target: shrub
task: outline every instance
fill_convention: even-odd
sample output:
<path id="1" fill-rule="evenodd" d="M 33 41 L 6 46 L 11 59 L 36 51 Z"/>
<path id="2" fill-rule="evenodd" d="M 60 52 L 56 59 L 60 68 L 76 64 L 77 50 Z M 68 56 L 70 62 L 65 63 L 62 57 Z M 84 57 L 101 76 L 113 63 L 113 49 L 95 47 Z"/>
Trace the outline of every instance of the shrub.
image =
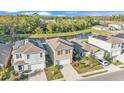
<path id="1" fill-rule="evenodd" d="M 18 76 L 20 74 L 18 72 L 14 71 L 12 71 L 12 73 L 14 76 Z"/>
<path id="2" fill-rule="evenodd" d="M 10 78 L 11 73 L 11 69 L 9 68 L 5 68 L 1 71 L 0 72 L 0 80 L 5 80 L 9 78 Z"/>
<path id="3" fill-rule="evenodd" d="M 24 75 L 23 72 L 20 76 L 20 80 L 24 80 L 24 79 L 28 78 L 28 75 Z"/>

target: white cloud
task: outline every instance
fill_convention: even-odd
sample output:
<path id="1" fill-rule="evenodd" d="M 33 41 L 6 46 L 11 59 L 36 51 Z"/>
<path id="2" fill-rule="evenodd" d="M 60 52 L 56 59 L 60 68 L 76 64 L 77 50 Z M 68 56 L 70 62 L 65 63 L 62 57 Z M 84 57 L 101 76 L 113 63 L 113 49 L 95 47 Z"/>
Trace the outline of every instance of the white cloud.
<path id="1" fill-rule="evenodd" d="M 40 15 L 44 15 L 48 16 L 53 15 L 51 13 L 47 12 L 25 12 L 20 14 L 29 15 L 34 15 L 32 14 L 36 13 Z"/>
<path id="2" fill-rule="evenodd" d="M 16 10 L 10 10 L 5 12 L 11 13 L 16 12 L 20 12 Z"/>

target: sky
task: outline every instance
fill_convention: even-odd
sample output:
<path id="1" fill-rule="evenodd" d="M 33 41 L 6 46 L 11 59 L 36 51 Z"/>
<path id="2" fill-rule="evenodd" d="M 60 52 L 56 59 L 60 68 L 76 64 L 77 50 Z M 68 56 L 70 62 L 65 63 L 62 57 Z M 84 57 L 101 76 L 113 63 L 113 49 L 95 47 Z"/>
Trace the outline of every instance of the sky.
<path id="1" fill-rule="evenodd" d="M 35 13 L 40 14 L 38 15 L 49 16 L 108 16 L 115 15 L 124 14 L 124 11 L 0 11 L 0 15 L 10 14 L 13 15 L 22 14 L 27 15 L 31 15 Z"/>

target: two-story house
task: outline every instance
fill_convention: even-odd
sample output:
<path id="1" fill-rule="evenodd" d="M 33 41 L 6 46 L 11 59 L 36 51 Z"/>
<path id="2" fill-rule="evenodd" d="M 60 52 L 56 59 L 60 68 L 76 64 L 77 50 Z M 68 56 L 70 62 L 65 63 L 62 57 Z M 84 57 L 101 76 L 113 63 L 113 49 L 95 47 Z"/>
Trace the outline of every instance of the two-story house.
<path id="1" fill-rule="evenodd" d="M 120 55 L 122 52 L 122 45 L 124 41 L 116 37 L 110 36 L 110 37 L 99 35 L 95 36 L 90 36 L 88 39 L 88 43 L 89 43 L 93 45 L 106 51 L 110 54 L 111 57 L 114 57 Z"/>
<path id="2" fill-rule="evenodd" d="M 31 41 L 28 39 L 27 39 L 23 41 L 16 42 L 13 48 L 12 57 L 12 63 L 11 63 L 14 68 L 14 70 L 19 72 L 28 71 L 33 71 L 39 69 L 44 69 L 46 67 L 45 60 L 45 52 L 44 48 L 40 42 L 37 42 L 37 40 L 31 40 Z"/>
<path id="3" fill-rule="evenodd" d="M 53 38 L 55 39 L 50 39 L 46 40 L 47 44 L 47 50 L 52 61 L 54 65 L 59 65 L 68 64 L 72 62 L 73 52 L 73 47 L 72 43 L 69 42 L 65 40 L 58 38 Z"/>

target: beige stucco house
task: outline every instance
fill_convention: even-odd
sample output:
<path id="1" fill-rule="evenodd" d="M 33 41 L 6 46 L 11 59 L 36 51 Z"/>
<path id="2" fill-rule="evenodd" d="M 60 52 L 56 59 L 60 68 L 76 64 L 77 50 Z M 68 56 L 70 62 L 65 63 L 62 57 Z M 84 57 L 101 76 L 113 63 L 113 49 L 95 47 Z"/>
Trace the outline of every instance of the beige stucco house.
<path id="1" fill-rule="evenodd" d="M 53 38 L 55 39 L 50 39 L 46 40 L 47 44 L 47 50 L 50 57 L 54 65 L 58 65 L 69 64 L 72 62 L 73 52 L 73 47 L 72 43 L 69 42 L 65 40 L 58 38 Z"/>

